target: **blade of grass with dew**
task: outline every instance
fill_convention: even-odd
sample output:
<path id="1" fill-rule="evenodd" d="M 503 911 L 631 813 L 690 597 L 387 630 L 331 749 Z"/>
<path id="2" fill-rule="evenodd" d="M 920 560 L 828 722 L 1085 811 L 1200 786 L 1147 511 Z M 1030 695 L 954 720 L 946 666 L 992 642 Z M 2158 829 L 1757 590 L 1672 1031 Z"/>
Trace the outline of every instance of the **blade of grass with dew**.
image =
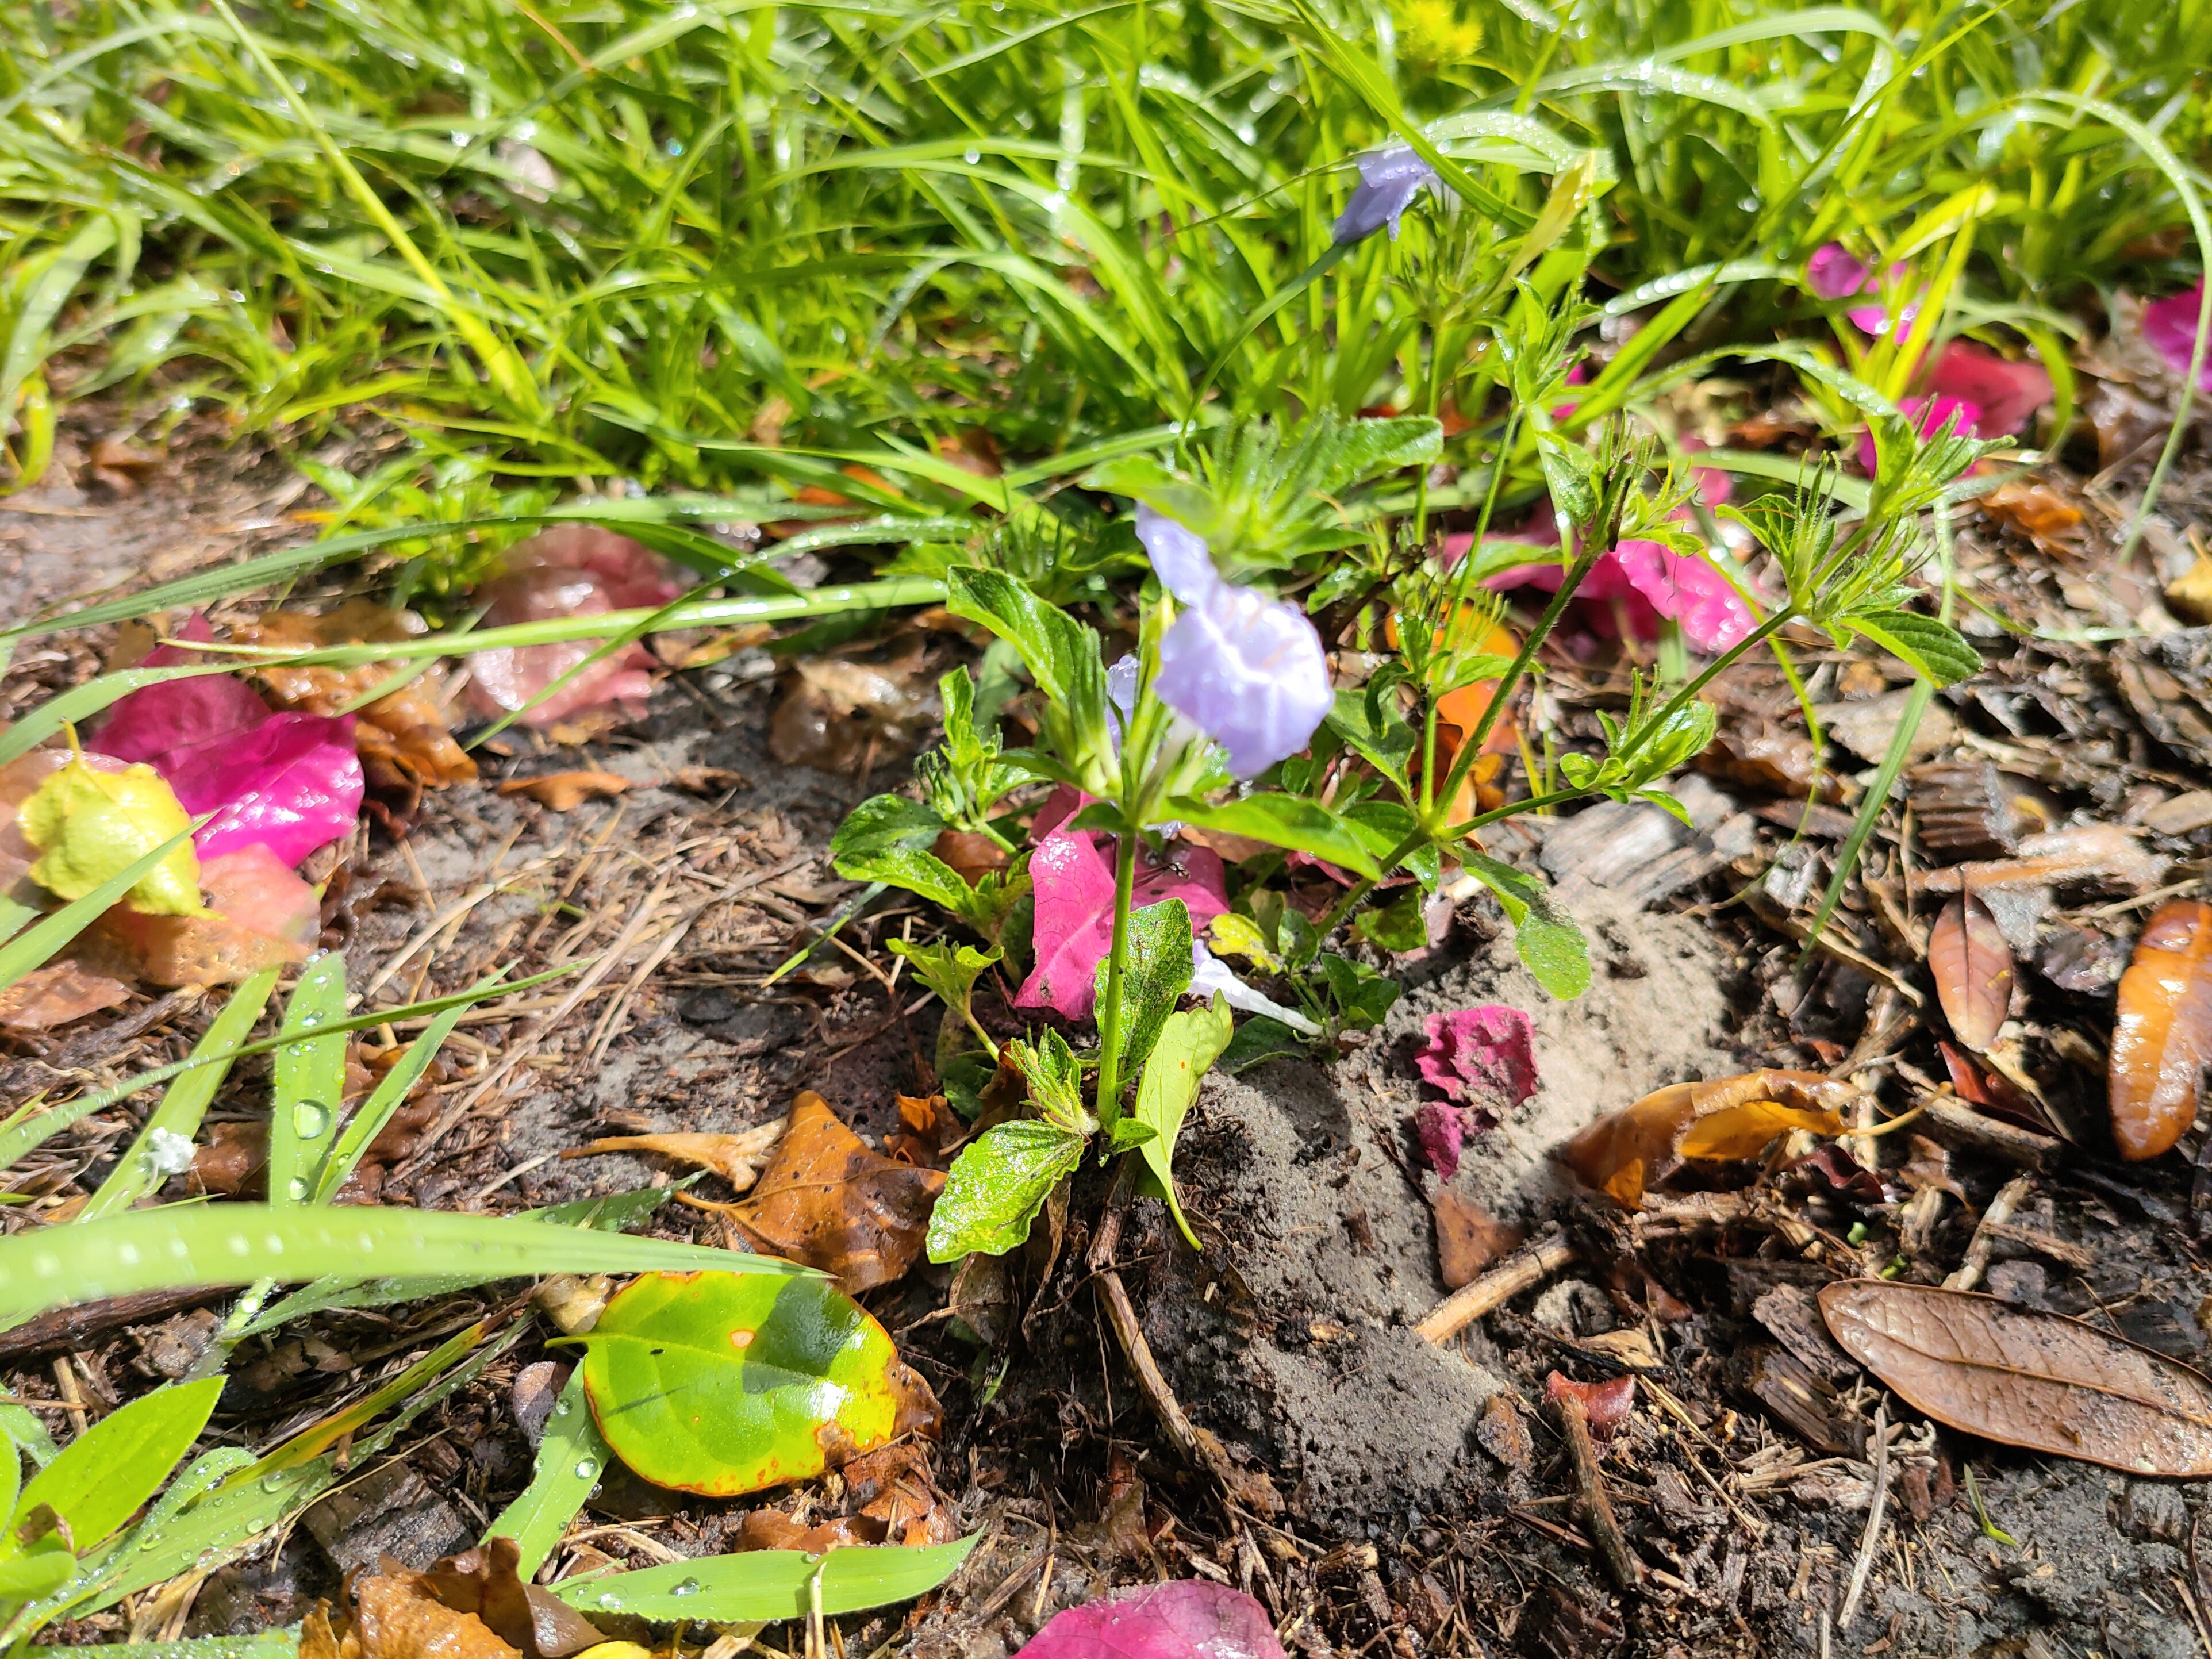
<path id="1" fill-rule="evenodd" d="M 584 1394 L 584 1367 L 574 1367 L 544 1425 L 529 1486 L 487 1526 L 482 1542 L 501 1535 L 513 1539 L 519 1549 L 517 1575 L 529 1583 L 590 1497 L 614 1455 L 597 1428 Z"/>
<path id="2" fill-rule="evenodd" d="M 28 1317 L 76 1303 L 196 1285 L 247 1285 L 264 1278 L 292 1281 L 359 1273 L 368 1265 L 393 1276 L 428 1276 L 462 1268 L 491 1276 L 532 1277 L 554 1273 L 734 1272 L 787 1273 L 809 1271 L 776 1258 L 558 1227 L 508 1218 L 423 1211 L 228 1204 L 134 1212 L 66 1230 L 66 1244 L 52 1231 L 0 1238 L 0 1317 Z"/>
<path id="3" fill-rule="evenodd" d="M 269 1203 L 280 1209 L 307 1202 L 312 1193 L 312 1176 L 328 1153 L 337 1124 L 344 1085 L 347 1035 L 334 1027 L 346 1017 L 345 959 L 342 951 L 320 953 L 307 963 L 291 994 L 279 1036 L 286 1040 L 273 1050 L 268 1173 Z"/>
<path id="4" fill-rule="evenodd" d="M 173 1079 L 161 1102 L 117 1164 L 70 1224 L 94 1221 L 128 1210 L 173 1172 L 160 1167 L 159 1151 L 162 1136 L 192 1140 L 239 1048 L 260 1016 L 276 985 L 280 969 L 271 968 L 257 974 L 237 988 L 193 1050 L 191 1059 L 200 1064 Z"/>

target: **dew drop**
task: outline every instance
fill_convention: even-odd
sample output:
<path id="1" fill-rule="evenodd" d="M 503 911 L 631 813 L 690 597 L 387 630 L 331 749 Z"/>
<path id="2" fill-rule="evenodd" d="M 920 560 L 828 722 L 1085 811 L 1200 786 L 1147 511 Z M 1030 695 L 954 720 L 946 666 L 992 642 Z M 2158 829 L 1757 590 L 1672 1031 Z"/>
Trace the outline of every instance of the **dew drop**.
<path id="1" fill-rule="evenodd" d="M 574 1472 L 576 1478 L 582 1479 L 590 1479 L 595 1477 L 599 1472 L 599 1466 L 595 1460 L 587 1458 L 580 1461 L 576 1465 Z"/>
<path id="2" fill-rule="evenodd" d="M 604 1609 L 614 1609 L 620 1606 L 620 1597 L 611 1592 L 602 1594 L 598 1599 L 598 1605 Z"/>
<path id="3" fill-rule="evenodd" d="M 300 1139 L 309 1139 L 319 1138 L 327 1131 L 331 1122 L 330 1109 L 321 1103 L 312 1100 L 302 1100 L 294 1106 L 292 1115 L 294 1127 Z"/>
<path id="4" fill-rule="evenodd" d="M 229 1237 L 227 1242 L 232 1254 L 241 1258 L 251 1256 L 253 1250 L 253 1241 L 244 1234 L 234 1234 Z"/>
<path id="5" fill-rule="evenodd" d="M 295 1176 L 289 1179 L 287 1188 L 289 1195 L 294 1202 L 304 1201 L 308 1195 L 308 1183 L 304 1176 Z"/>
<path id="6" fill-rule="evenodd" d="M 671 1587 L 669 1594 L 674 1596 L 689 1596 L 698 1593 L 701 1588 L 697 1579 L 687 1577 Z"/>
<path id="7" fill-rule="evenodd" d="M 971 149 L 964 152 L 963 158 L 966 163 L 971 166 L 978 164 L 981 160 L 981 154 L 978 150 Z"/>
<path id="8" fill-rule="evenodd" d="M 283 1489 L 286 1483 L 286 1475 L 282 1472 L 274 1472 L 263 1477 L 258 1483 L 262 1490 L 273 1493 Z"/>

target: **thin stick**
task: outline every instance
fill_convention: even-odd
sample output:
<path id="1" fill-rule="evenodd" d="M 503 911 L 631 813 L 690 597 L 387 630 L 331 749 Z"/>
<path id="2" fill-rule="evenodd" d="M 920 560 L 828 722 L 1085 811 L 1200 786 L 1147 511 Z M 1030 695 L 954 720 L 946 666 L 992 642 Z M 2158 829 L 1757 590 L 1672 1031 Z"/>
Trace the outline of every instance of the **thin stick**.
<path id="1" fill-rule="evenodd" d="M 1452 1293 L 1413 1328 L 1418 1334 L 1432 1344 L 1446 1344 L 1469 1324 L 1492 1311 L 1573 1261 L 1577 1254 L 1573 1244 L 1557 1236 L 1526 1246 L 1498 1266 Z"/>
<path id="2" fill-rule="evenodd" d="M 1605 1492 L 1596 1449 L 1589 1431 L 1586 1409 L 1581 1398 L 1571 1390 L 1563 1393 L 1556 1401 L 1556 1408 L 1568 1447 L 1577 1487 L 1577 1507 L 1601 1561 L 1618 1589 L 1626 1595 L 1639 1588 L 1643 1567 L 1628 1548 Z"/>
<path id="3" fill-rule="evenodd" d="M 1870 1510 L 1844 1605 L 1838 1620 L 1838 1627 L 1848 1635 L 1869 1577 L 1881 1529 L 1889 1478 L 1889 1455 L 1886 1402 L 1877 1405 L 1874 1426 L 1876 1443 Z"/>
<path id="4" fill-rule="evenodd" d="M 2033 1177 L 2023 1174 L 2006 1184 L 1996 1195 L 1977 1227 L 1961 1267 L 1943 1281 L 1945 1290 L 1971 1291 L 1981 1279 L 1987 1268 L 1995 1243 L 2000 1235 L 1996 1230 L 2008 1223 L 2033 1189 Z"/>

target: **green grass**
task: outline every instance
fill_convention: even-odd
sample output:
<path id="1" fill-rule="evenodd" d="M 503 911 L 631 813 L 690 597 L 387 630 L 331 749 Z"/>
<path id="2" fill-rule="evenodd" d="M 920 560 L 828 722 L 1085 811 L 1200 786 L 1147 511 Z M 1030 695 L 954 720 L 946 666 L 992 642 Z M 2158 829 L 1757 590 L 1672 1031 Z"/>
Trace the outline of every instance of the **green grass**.
<path id="1" fill-rule="evenodd" d="M 37 1 L 0 15 L 0 404 L 17 414 L 16 453 L 35 464 L 56 404 L 112 389 L 142 393 L 156 427 L 198 403 L 302 450 L 370 414 L 409 430 L 418 447 L 351 510 L 465 518 L 612 476 L 714 492 L 832 481 L 858 455 L 893 480 L 884 506 L 964 510 L 977 492 L 929 448 L 979 431 L 1004 458 L 1042 461 L 1176 421 L 1210 365 L 1219 404 L 1250 412 L 1454 405 L 1478 420 L 1458 459 L 1495 438 L 1516 276 L 1540 295 L 1626 295 L 1716 265 L 1645 338 L 1675 351 L 1831 332 L 1784 274 L 1835 235 L 1881 258 L 1965 253 L 1952 325 L 2051 343 L 2114 283 L 2161 291 L 2195 278 L 2196 253 L 2154 251 L 2188 217 L 2181 187 L 2203 161 L 2212 109 L 2185 70 L 2212 61 L 2212 0 L 2105 0 L 2098 5 L 1786 7 L 1765 0 L 1595 3 L 1224 3 L 661 4 L 636 0 L 312 0 L 232 9 L 155 0 Z M 1399 244 L 1375 240 L 1248 331 L 1248 324 L 1323 252 L 1358 151 L 1416 129 L 1458 162 L 1461 211 L 1415 210 Z M 2112 115 L 2136 119 L 2173 153 L 2162 167 Z M 1655 393 L 1626 377 L 1609 401 Z"/>

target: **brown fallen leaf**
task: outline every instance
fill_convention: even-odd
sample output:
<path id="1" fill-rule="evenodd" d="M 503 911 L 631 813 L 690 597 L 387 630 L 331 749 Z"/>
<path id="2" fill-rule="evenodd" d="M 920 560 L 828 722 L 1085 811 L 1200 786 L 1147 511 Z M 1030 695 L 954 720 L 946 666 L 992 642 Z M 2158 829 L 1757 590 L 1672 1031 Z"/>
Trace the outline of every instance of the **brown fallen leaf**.
<path id="1" fill-rule="evenodd" d="M 2108 1094 L 2114 1138 L 2123 1158 L 2136 1161 L 2156 1157 L 2171 1147 L 2195 1120 L 2201 1071 L 2212 1053 L 2212 906 L 2197 901 L 2173 901 L 2154 911 L 2136 942 L 2131 963 L 2121 979 L 2108 1064 Z"/>
<path id="2" fill-rule="evenodd" d="M 1567 1143 L 1559 1154 L 1583 1184 L 1608 1194 L 1626 1208 L 1638 1208 L 1645 1189 L 1662 1184 L 1686 1161 L 1727 1162 L 1755 1158 L 1778 1136 L 1793 1128 L 1832 1136 L 1844 1133 L 1844 1109 L 1859 1097 L 1851 1085 L 1808 1073 L 1765 1070 L 1723 1079 L 1668 1085 L 1597 1120 Z"/>
<path id="3" fill-rule="evenodd" d="M 189 1174 L 202 1191 L 236 1197 L 264 1182 L 268 1156 L 268 1125 L 265 1119 L 219 1122 L 209 1126 L 206 1140 L 197 1148 Z"/>
<path id="4" fill-rule="evenodd" d="M 2029 536 L 2041 546 L 2065 548 L 2083 520 L 2082 509 L 2050 485 L 2015 479 L 1976 498 L 1982 511 L 1991 519 Z"/>
<path id="5" fill-rule="evenodd" d="M 519 1548 L 512 1538 L 500 1537 L 463 1554 L 442 1559 L 421 1573 L 391 1570 L 349 1580 L 350 1612 L 319 1601 L 302 1623 L 300 1659 L 562 1659 L 601 1646 L 607 1639 L 599 1628 L 545 1590 L 520 1583 L 517 1572 Z M 386 1557 L 387 1570 L 398 1565 Z"/>
<path id="6" fill-rule="evenodd" d="M 678 768 L 668 778 L 670 787 L 696 795 L 715 795 L 749 787 L 750 780 L 743 773 L 727 769 L 702 765 L 690 765 Z"/>
<path id="7" fill-rule="evenodd" d="M 46 1030 L 118 1005 L 129 999 L 130 987 L 120 981 L 91 971 L 74 961 L 64 960 L 37 969 L 0 993 L 0 1027 L 25 1031 Z"/>
<path id="8" fill-rule="evenodd" d="M 421 1575 L 426 1589 L 449 1609 L 478 1617 L 500 1639 L 520 1650 L 529 1659 L 565 1659 L 605 1639 L 600 1629 L 547 1591 L 519 1581 L 520 1548 L 514 1539 L 500 1535 L 470 1551 L 436 1561 Z"/>
<path id="9" fill-rule="evenodd" d="M 903 1162 L 924 1166 L 944 1167 L 947 1148 L 963 1139 L 968 1133 L 967 1126 L 950 1107 L 945 1097 L 940 1094 L 916 1097 L 902 1095 L 896 1097 L 902 1129 L 885 1137 L 885 1151 Z"/>
<path id="10" fill-rule="evenodd" d="M 860 1516 L 839 1517 L 809 1527 L 801 1525 L 783 1511 L 770 1508 L 746 1512 L 739 1523 L 738 1547 L 740 1551 L 770 1550 L 795 1550 L 817 1555 L 834 1549 L 875 1545 L 884 1543 L 888 1530 L 880 1521 Z"/>
<path id="11" fill-rule="evenodd" d="M 948 1501 L 933 1484 L 929 1443 L 916 1438 L 894 1443 L 846 1463 L 840 1471 L 849 1504 L 858 1504 L 857 1515 L 880 1525 L 887 1540 L 906 1547 L 946 1543 L 959 1536 L 959 1528 Z"/>
<path id="12" fill-rule="evenodd" d="M 2212 1380 L 2177 1361 L 2069 1317 L 2022 1307 L 1990 1296 L 1894 1281 L 1853 1280 L 1827 1285 L 1818 1296 L 1823 1318 L 1837 1342 L 1887 1386 L 1924 1414 L 1953 1428 L 2006 1444 L 2095 1463 L 2139 1476 L 2190 1479 L 2212 1475 Z"/>
<path id="13" fill-rule="evenodd" d="M 775 759 L 785 765 L 804 764 L 830 772 L 860 774 L 873 763 L 905 750 L 939 715 L 941 708 L 933 684 L 922 676 L 921 658 L 878 665 L 833 658 L 803 659 L 794 664 L 784 696 L 771 718 L 769 748 Z"/>
<path id="14" fill-rule="evenodd" d="M 753 1186 L 775 1145 L 784 1135 L 787 1120 L 777 1120 L 735 1133 L 673 1133 L 605 1138 L 562 1152 L 562 1159 L 616 1152 L 653 1152 L 699 1166 L 720 1175 L 735 1190 L 742 1193 Z"/>
<path id="15" fill-rule="evenodd" d="M 1432 1200 L 1440 1278 L 1448 1290 L 1456 1290 L 1474 1279 L 1486 1267 L 1526 1242 L 1526 1229 L 1502 1222 L 1447 1187 L 1439 1188 Z"/>
<path id="16" fill-rule="evenodd" d="M 1929 936 L 1928 959 L 1940 1005 L 1956 1037 L 1968 1048 L 1981 1052 L 1995 1042 L 2009 1011 L 2014 974 L 2010 947 L 1985 902 L 1969 890 L 1951 900 L 1939 915 Z"/>
<path id="17" fill-rule="evenodd" d="M 629 780 L 603 771 L 586 769 L 568 771 L 505 781 L 497 786 L 496 793 L 502 796 L 524 796 L 554 811 L 566 812 L 586 802 L 618 795 L 634 787 Z"/>
<path id="18" fill-rule="evenodd" d="M 900 1163 L 869 1150 L 815 1092 L 804 1091 L 796 1099 L 787 1131 L 751 1198 L 726 1212 L 768 1250 L 833 1274 L 848 1296 L 896 1279 L 906 1272 L 921 1251 L 930 1212 L 947 1176 L 942 1172 Z"/>
<path id="19" fill-rule="evenodd" d="M 977 832 L 960 831 L 948 828 L 940 833 L 931 851 L 956 872 L 972 886 L 985 874 L 1006 869 L 1012 855 L 989 836 Z"/>
<path id="20" fill-rule="evenodd" d="M 2141 892 L 2158 884 L 2170 861 L 2144 851 L 2135 831 L 2116 824 L 2099 823 L 2022 837 L 2017 859 L 1966 863 L 1929 872 L 1916 882 L 1920 891 L 1942 893 L 2094 882 Z"/>

